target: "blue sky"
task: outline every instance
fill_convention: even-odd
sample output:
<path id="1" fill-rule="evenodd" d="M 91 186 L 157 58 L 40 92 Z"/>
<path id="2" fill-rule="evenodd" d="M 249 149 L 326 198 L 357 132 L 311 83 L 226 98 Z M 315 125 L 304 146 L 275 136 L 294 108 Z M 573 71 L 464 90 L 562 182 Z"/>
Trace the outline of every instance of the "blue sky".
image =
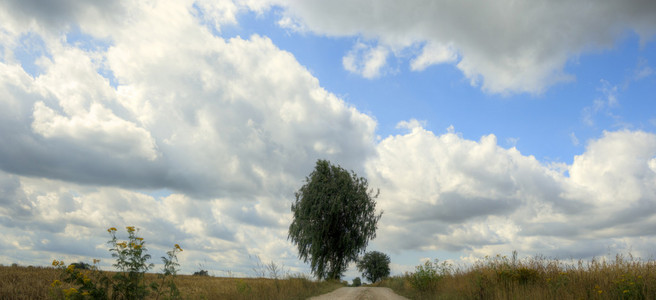
<path id="1" fill-rule="evenodd" d="M 176 242 L 186 249 L 180 258 L 184 273 L 194 273 L 200 264 L 216 275 L 252 276 L 253 256 L 283 264 L 292 272 L 310 272 L 287 239 L 292 197 L 318 159 L 328 159 L 369 179 L 370 185 L 381 189 L 377 207 L 385 211 L 376 237 L 367 248 L 391 254 L 393 274 L 409 271 L 427 257 L 466 263 L 488 255 L 507 254 L 517 249 L 521 255 L 586 258 L 631 250 L 636 256 L 653 257 L 656 231 L 656 96 L 656 8 L 650 1 L 586 1 L 562 3 L 520 1 L 511 3 L 418 1 L 403 2 L 259 0 L 255 1 L 205 0 L 101 3 L 63 0 L 48 8 L 38 1 L 6 1 L 0 5 L 0 213 L 0 263 L 48 265 L 54 258 L 74 261 L 100 258 L 109 269 L 106 228 L 137 225 L 157 257 Z M 359 276 L 352 266 L 345 277 Z"/>

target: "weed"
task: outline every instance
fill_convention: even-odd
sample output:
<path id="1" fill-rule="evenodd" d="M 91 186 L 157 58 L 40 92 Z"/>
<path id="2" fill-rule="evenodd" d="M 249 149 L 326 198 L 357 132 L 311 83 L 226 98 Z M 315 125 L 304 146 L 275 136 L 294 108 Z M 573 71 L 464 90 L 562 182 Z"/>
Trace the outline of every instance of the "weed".
<path id="1" fill-rule="evenodd" d="M 589 261 L 561 261 L 557 259 L 548 259 L 541 256 L 519 260 L 514 252 L 511 257 L 501 256 L 487 257 L 471 265 L 455 268 L 448 266 L 440 267 L 438 263 L 427 262 L 416 267 L 416 271 L 400 276 L 394 276 L 383 280 L 378 286 L 386 286 L 398 293 L 412 299 L 655 299 L 656 291 L 656 260 L 642 261 L 631 256 L 616 255 L 614 259 L 595 258 Z"/>
<path id="2" fill-rule="evenodd" d="M 118 299 L 142 299 L 149 295 L 151 291 L 155 292 L 155 300 L 167 290 L 169 299 L 175 299 L 179 297 L 179 293 L 173 279 L 177 271 L 177 253 L 182 251 L 179 245 L 175 245 L 173 250 L 167 252 L 168 257 L 162 257 L 164 264 L 163 273 L 159 275 L 160 283 L 152 282 L 149 290 L 146 284 L 145 273 L 152 268 L 153 264 L 146 263 L 151 256 L 147 252 L 144 239 L 137 236 L 137 229 L 132 226 L 126 227 L 128 234 L 128 241 L 119 241 L 116 236 L 117 229 L 113 227 L 107 230 L 111 237 L 108 243 L 111 247 L 109 250 L 116 261 L 113 266 L 118 269 L 111 278 L 104 273 L 99 271 L 97 265 L 100 261 L 94 259 L 94 265 L 89 267 L 85 264 L 80 265 L 89 269 L 79 268 L 80 264 L 74 263 L 66 267 L 63 261 L 53 260 L 52 265 L 57 268 L 61 269 L 64 275 L 63 281 L 73 285 L 72 287 L 64 288 L 60 280 L 52 281 L 50 294 L 52 298 L 61 299 Z"/>

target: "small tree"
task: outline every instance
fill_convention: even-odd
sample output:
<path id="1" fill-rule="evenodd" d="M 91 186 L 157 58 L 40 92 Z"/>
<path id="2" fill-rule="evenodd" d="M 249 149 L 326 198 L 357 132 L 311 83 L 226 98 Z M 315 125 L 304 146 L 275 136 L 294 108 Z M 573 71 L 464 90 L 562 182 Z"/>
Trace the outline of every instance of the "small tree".
<path id="1" fill-rule="evenodd" d="M 390 265 L 390 260 L 389 256 L 383 253 L 377 251 L 373 251 L 365 254 L 357 263 L 357 267 L 360 272 L 362 272 L 363 277 L 372 283 L 389 276 L 390 272 L 389 263 Z"/>
<path id="2" fill-rule="evenodd" d="M 352 282 L 352 286 L 354 287 L 358 287 L 361 286 L 361 279 L 359 277 L 355 277 Z"/>
<path id="3" fill-rule="evenodd" d="M 293 243 L 297 245 L 300 257 L 306 262 L 310 261 L 312 271 L 318 279 L 339 279 L 346 269 L 349 262 L 357 260 L 358 255 L 364 252 L 369 240 L 375 238 L 376 225 L 383 213 L 375 214 L 375 199 L 378 195 L 369 190 L 367 180 L 362 177 L 358 177 L 354 172 L 350 173 L 341 167 L 332 165 L 327 160 L 318 160 L 314 170 L 306 179 L 306 183 L 295 193 L 296 200 L 291 207 L 294 218 L 289 228 L 289 237 Z"/>

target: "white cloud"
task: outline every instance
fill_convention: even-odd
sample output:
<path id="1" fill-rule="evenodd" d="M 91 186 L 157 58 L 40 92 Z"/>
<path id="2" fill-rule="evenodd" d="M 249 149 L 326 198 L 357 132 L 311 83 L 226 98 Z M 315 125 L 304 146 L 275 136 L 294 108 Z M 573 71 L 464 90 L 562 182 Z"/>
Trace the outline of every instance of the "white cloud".
<path id="1" fill-rule="evenodd" d="M 273 190 L 277 193 L 288 193 L 317 158 L 328 158 L 361 170 L 361 160 L 373 150 L 375 120 L 359 112 L 320 87 L 318 82 L 290 53 L 279 50 L 268 38 L 256 36 L 226 40 L 212 35 L 193 15 L 192 2 L 173 1 L 149 4 L 138 2 L 124 8 L 129 16 L 139 14 L 138 18 L 127 17 L 120 25 L 113 24 L 109 47 L 91 52 L 80 49 L 55 36 L 42 32 L 51 56 L 42 62 L 43 74 L 32 79 L 14 62 L 3 63 L 1 88 L 5 93 L 2 104 L 7 117 L 2 119 L 7 143 L 0 147 L 4 169 L 20 174 L 29 174 L 89 183 L 148 188 L 168 188 L 205 197 L 250 193 L 254 190 Z M 117 85 L 112 85 L 106 73 L 111 74 Z M 210 11 L 208 16 L 222 18 Z"/>
<path id="2" fill-rule="evenodd" d="M 286 237 L 293 194 L 319 157 L 362 172 L 364 159 L 374 152 L 375 121 L 329 92 L 290 53 L 280 50 L 265 36 L 225 39 L 213 35 L 209 28 L 233 22 L 235 8 L 229 4 L 186 1 L 124 2 L 119 10 L 97 20 L 89 20 L 85 11 L 61 11 L 43 20 L 43 11 L 30 5 L 16 16 L 7 15 L 5 8 L 23 4 L 3 2 L 1 31 L 5 54 L 24 46 L 15 40 L 28 33 L 42 39 L 47 56 L 33 58 L 43 70 L 35 76 L 27 73 L 20 62 L 8 55 L 0 62 L 0 183 L 2 189 L 0 215 L 1 240 L 6 241 L 0 263 L 23 262 L 46 265 L 55 258 L 74 260 L 107 257 L 105 229 L 110 226 L 137 225 L 154 251 L 162 252 L 176 242 L 187 248 L 180 261 L 187 273 L 208 258 L 215 271 L 230 270 L 246 276 L 252 265 L 247 254 L 256 254 L 279 261 L 299 271 L 304 271 Z M 89 43 L 104 41 L 105 46 L 91 49 L 67 41 L 68 30 L 76 25 Z M 161 189 L 172 190 L 172 194 L 158 199 L 142 192 Z M 31 20 L 30 26 L 20 27 L 23 18 Z M 44 30 L 54 24 L 58 30 Z"/>
<path id="3" fill-rule="evenodd" d="M 648 62 L 646 59 L 642 58 L 638 60 L 638 63 L 634 72 L 633 80 L 641 80 L 650 76 L 654 73 L 654 69 L 650 67 Z"/>
<path id="4" fill-rule="evenodd" d="M 408 121 L 401 121 L 397 123 L 396 128 L 397 129 L 406 129 L 410 131 L 414 129 L 421 129 L 421 128 L 426 126 L 426 121 L 421 121 L 414 119 L 412 119 Z"/>
<path id="5" fill-rule="evenodd" d="M 442 45 L 444 44 L 431 43 L 423 47 L 421 54 L 411 61 L 410 66 L 413 71 L 420 71 L 432 65 L 444 63 L 451 63 L 457 61 L 457 53 L 452 44 Z"/>
<path id="6" fill-rule="evenodd" d="M 284 8 L 283 19 L 292 19 L 317 34 L 333 36 L 357 36 L 378 41 L 379 45 L 394 49 L 403 49 L 418 44 L 425 44 L 420 55 L 411 60 L 410 67 L 414 70 L 421 70 L 432 64 L 443 63 L 454 63 L 473 84 L 490 93 L 540 93 L 552 85 L 573 80 L 563 69 L 570 58 L 591 49 L 612 47 L 614 42 L 626 30 L 632 30 L 638 33 L 644 42 L 656 32 L 656 8 L 651 1 L 636 0 L 628 1 L 568 1 L 564 2 L 542 1 L 505 1 L 499 2 L 477 1 L 444 1 L 420 0 L 399 2 L 391 1 L 291 1 L 271 0 L 266 3 L 279 5 Z"/>
<path id="7" fill-rule="evenodd" d="M 357 43 L 349 53 L 345 56 L 343 58 L 342 62 L 345 69 L 349 71 L 360 75 L 366 78 L 371 79 L 381 76 L 381 70 L 386 64 L 386 60 L 388 55 L 388 51 L 385 47 L 377 46 L 375 47 L 366 45 L 362 43 Z"/>
<path id="8" fill-rule="evenodd" d="M 656 146 L 656 135 L 638 131 L 609 132 L 599 139 L 591 141 L 583 154 L 576 156 L 572 165 L 563 166 L 569 173 L 569 178 L 560 171 L 544 165 L 531 156 L 524 156 L 515 149 L 505 149 L 499 146 L 494 135 L 482 137 L 480 141 L 467 140 L 452 132 L 438 136 L 422 128 L 415 128 L 407 134 L 385 138 L 378 146 L 378 155 L 368 161 L 367 172 L 371 186 L 381 188 L 379 207 L 385 211 L 378 234 L 377 245 L 391 251 L 408 249 L 460 251 L 478 257 L 517 250 L 523 253 L 565 257 L 587 257 L 606 254 L 609 248 L 613 251 L 626 251 L 633 245 L 632 251 L 649 256 L 654 245 L 641 242 L 642 237 L 656 234 L 651 228 L 656 220 L 652 200 L 656 195 L 656 174 L 652 169 Z M 581 251 L 582 243 L 593 245 Z"/>
<path id="9" fill-rule="evenodd" d="M 609 132 L 591 143 L 568 167 L 569 177 L 514 149 L 501 148 L 492 134 L 475 141 L 467 140 L 450 128 L 446 134 L 436 136 L 416 120 L 399 122 L 398 127 L 409 132 L 374 143 L 375 121 L 327 91 L 290 53 L 280 50 L 266 37 L 222 39 L 207 28 L 231 23 L 242 5 L 261 10 L 268 4 L 256 1 L 241 4 L 182 1 L 156 2 L 126 2 L 106 10 L 107 14 L 93 19 L 105 7 L 61 1 L 70 10 L 56 10 L 50 14 L 29 2 L 2 2 L 0 37 L 5 54 L 0 63 L 0 185 L 0 263 L 48 264 L 52 259 L 87 260 L 100 256 L 109 267 L 105 229 L 110 226 L 137 225 L 157 258 L 176 241 L 186 249 L 180 260 L 184 271 L 190 274 L 199 263 L 209 263 L 212 271 L 247 275 L 252 266 L 248 254 L 284 263 L 295 271 L 304 270 L 286 236 L 293 194 L 318 158 L 326 158 L 368 177 L 372 187 L 381 187 L 379 206 L 385 211 L 375 243 L 389 249 L 448 249 L 476 256 L 517 249 L 525 253 L 541 253 L 565 256 L 605 254 L 609 247 L 633 247 L 638 255 L 654 248 L 653 242 L 645 241 L 656 233 L 653 199 L 656 194 L 656 136 L 638 131 Z M 380 76 L 394 45 L 414 45 L 418 40 L 445 44 L 436 28 L 415 36 L 409 35 L 407 18 L 389 18 L 389 24 L 368 13 L 358 19 L 335 13 L 336 20 L 324 24 L 325 17 L 308 22 L 304 12 L 294 12 L 308 28 L 338 35 L 363 34 L 367 40 L 378 38 L 376 46 L 364 45 L 353 55 L 353 69 L 364 76 Z M 413 63 L 419 69 L 460 56 L 459 65 L 470 63 L 471 77 L 484 76 L 483 88 L 517 91 L 515 75 L 499 79 L 501 83 L 491 83 L 485 68 L 490 56 L 467 43 L 480 43 L 470 37 L 457 40 L 442 54 L 426 50 Z M 553 71 L 552 55 L 538 51 L 554 46 L 536 37 L 528 38 L 525 51 L 523 35 L 514 31 L 499 41 L 480 40 L 486 51 L 499 45 L 499 60 L 488 67 L 506 72 L 509 54 L 535 50 L 545 56 L 546 67 L 528 75 L 525 90 L 535 91 L 545 85 L 536 79 Z M 44 40 L 45 54 L 35 59 L 42 71 L 34 77 L 9 53 L 26 45 L 15 42 L 28 32 Z M 90 50 L 65 41 L 69 24 L 77 24 L 88 39 L 106 40 L 106 47 Z M 171 190 L 172 194 L 155 198 L 146 192 L 161 189 Z M 407 16 L 415 10 L 399 7 L 398 13 Z M 533 67 L 534 61 L 527 59 L 519 69 Z M 413 19 L 435 22 L 422 14 Z M 374 27 L 361 27 L 361 21 Z M 352 1 L 355 8 L 364 4 Z"/>
<path id="10" fill-rule="evenodd" d="M 571 143 L 575 146 L 577 146 L 581 143 L 580 142 L 578 138 L 574 132 L 571 132 L 569 136 L 570 136 Z"/>

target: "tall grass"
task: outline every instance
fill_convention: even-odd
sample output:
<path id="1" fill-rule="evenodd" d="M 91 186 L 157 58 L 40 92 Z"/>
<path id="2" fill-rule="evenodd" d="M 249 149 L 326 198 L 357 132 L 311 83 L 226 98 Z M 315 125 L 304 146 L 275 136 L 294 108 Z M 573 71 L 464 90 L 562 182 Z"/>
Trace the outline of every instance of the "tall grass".
<path id="1" fill-rule="evenodd" d="M 396 292 L 412 299 L 656 299 L 656 262 L 652 260 L 644 261 L 629 255 L 618 254 L 613 258 L 598 258 L 587 261 L 565 261 L 538 256 L 524 259 L 517 259 L 516 251 L 512 257 L 501 256 L 487 257 L 467 267 L 456 267 L 443 263 L 428 263 L 418 267 L 415 272 L 389 278 L 377 285 L 391 288 Z"/>
<path id="2" fill-rule="evenodd" d="M 303 299 L 327 293 L 344 285 L 336 282 L 317 282 L 301 275 L 290 275 L 279 279 L 257 278 L 224 278 L 207 276 L 177 275 L 174 280 L 177 287 L 183 299 Z M 49 299 L 52 281 L 61 278 L 61 269 L 50 267 L 0 266 L 0 299 Z M 146 282 L 156 282 L 160 280 L 157 274 L 145 273 Z M 112 277 L 116 272 L 104 272 L 108 277 Z M 145 299 L 154 299 L 155 295 L 151 295 Z M 67 283 L 63 283 L 62 287 L 67 288 Z"/>

